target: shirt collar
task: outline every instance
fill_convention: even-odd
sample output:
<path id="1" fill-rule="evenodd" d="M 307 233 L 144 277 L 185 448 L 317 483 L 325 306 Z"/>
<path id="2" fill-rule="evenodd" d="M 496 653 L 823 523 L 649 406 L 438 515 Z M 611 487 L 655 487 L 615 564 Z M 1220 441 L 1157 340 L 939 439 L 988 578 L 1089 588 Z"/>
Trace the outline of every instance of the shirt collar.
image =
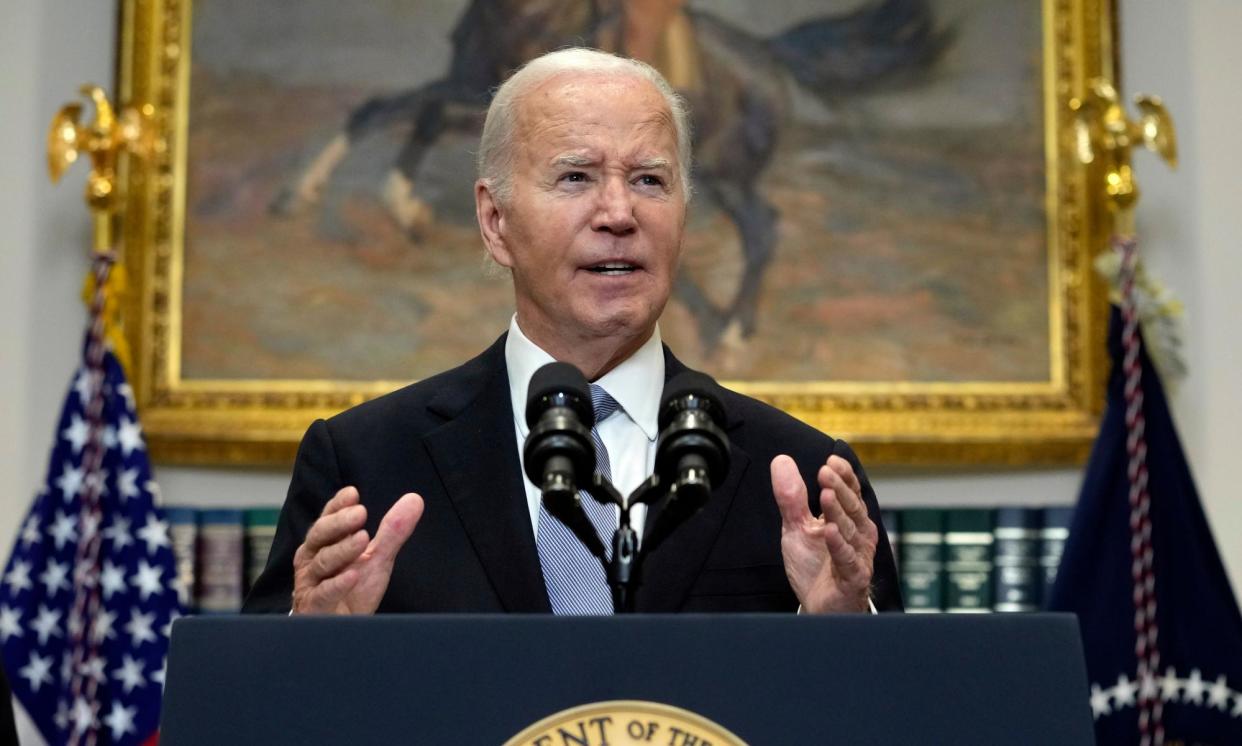
<path id="1" fill-rule="evenodd" d="M 595 382 L 604 388 L 651 441 L 656 440 L 659 400 L 663 389 L 665 370 L 661 337 L 658 325 L 648 340 L 633 354 Z M 554 358 L 526 337 L 519 327 L 516 314 L 512 317 L 505 345 L 505 354 L 512 403 L 519 432 L 524 439 L 529 432 L 525 412 L 528 385 L 531 377 L 539 368 L 550 362 L 554 362 Z"/>

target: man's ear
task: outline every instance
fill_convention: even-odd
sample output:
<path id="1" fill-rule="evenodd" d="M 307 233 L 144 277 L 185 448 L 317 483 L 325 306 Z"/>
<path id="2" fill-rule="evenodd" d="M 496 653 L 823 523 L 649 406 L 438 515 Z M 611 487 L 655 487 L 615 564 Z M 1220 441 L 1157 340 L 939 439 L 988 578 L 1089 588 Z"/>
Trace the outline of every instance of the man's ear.
<path id="1" fill-rule="evenodd" d="M 486 249 L 496 263 L 507 268 L 512 268 L 513 262 L 505 238 L 506 219 L 501 205 L 489 184 L 482 179 L 476 181 L 475 188 L 476 215 Z"/>

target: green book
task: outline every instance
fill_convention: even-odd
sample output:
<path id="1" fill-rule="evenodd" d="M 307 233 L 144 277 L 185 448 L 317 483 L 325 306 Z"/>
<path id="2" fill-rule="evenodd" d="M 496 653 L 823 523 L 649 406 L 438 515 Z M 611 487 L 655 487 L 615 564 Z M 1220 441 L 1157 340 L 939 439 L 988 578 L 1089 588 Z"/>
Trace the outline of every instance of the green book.
<path id="1" fill-rule="evenodd" d="M 1039 610 L 1043 577 L 1040 561 L 1042 512 L 1039 508 L 1007 507 L 998 510 L 996 517 L 994 553 L 995 591 L 994 610 L 1000 612 L 1030 612 Z"/>
<path id="2" fill-rule="evenodd" d="M 902 591 L 906 612 L 919 613 L 942 611 L 944 607 L 944 511 L 935 509 L 913 508 L 901 511 L 899 550 Z"/>
<path id="3" fill-rule="evenodd" d="M 272 545 L 280 512 L 279 508 L 268 508 L 252 508 L 244 510 L 245 544 L 245 591 L 248 595 L 265 567 Z"/>
<path id="4" fill-rule="evenodd" d="M 947 511 L 945 523 L 946 610 L 953 613 L 989 613 L 992 608 L 992 589 L 994 512 L 989 509 L 954 509 Z"/>

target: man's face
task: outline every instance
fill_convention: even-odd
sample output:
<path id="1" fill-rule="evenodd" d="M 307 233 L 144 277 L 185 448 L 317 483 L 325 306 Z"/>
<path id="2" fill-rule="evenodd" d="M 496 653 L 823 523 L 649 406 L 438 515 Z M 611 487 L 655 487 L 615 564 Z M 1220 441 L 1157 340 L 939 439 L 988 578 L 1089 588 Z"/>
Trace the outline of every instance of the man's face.
<path id="1" fill-rule="evenodd" d="M 522 98 L 517 115 L 511 198 L 498 206 L 484 187 L 475 187 L 485 240 L 496 262 L 512 270 L 519 323 L 525 333 L 542 346 L 565 346 L 605 337 L 646 340 L 668 300 L 681 249 L 686 209 L 685 189 L 681 182 L 674 126 L 667 105 L 653 84 L 637 78 L 594 74 L 568 74 L 552 77 Z"/>

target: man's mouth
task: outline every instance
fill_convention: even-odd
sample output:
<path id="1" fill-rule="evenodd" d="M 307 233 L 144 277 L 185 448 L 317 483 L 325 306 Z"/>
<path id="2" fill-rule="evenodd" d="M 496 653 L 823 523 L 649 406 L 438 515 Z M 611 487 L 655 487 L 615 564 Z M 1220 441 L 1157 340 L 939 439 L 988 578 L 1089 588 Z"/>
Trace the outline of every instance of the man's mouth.
<path id="1" fill-rule="evenodd" d="M 587 267 L 588 271 L 598 274 L 610 276 L 623 275 L 636 271 L 640 268 L 637 265 L 624 262 L 607 262 Z"/>

